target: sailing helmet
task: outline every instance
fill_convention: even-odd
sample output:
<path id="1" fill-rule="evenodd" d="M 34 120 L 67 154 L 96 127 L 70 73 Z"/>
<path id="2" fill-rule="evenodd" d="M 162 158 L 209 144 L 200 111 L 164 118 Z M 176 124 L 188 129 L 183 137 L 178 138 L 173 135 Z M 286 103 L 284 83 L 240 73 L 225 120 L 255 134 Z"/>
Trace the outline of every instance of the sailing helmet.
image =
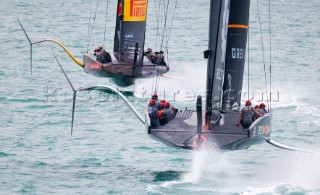
<path id="1" fill-rule="evenodd" d="M 99 52 L 103 50 L 103 46 L 99 45 L 99 47 L 98 45 L 94 51 L 96 52 Z"/>
<path id="2" fill-rule="evenodd" d="M 152 48 L 147 48 L 147 52 L 148 51 L 152 52 Z"/>
<path id="3" fill-rule="evenodd" d="M 156 93 L 152 95 L 152 99 L 157 100 L 158 100 L 158 95 Z"/>
<path id="4" fill-rule="evenodd" d="M 257 105 L 253 108 L 256 109 L 261 108 L 259 107 L 261 106 Z"/>
<path id="5" fill-rule="evenodd" d="M 263 109 L 267 106 L 263 103 L 260 104 L 260 109 Z"/>
<path id="6" fill-rule="evenodd" d="M 251 106 L 251 101 L 249 99 L 247 102 L 246 100 L 245 106 Z"/>
<path id="7" fill-rule="evenodd" d="M 155 100 L 152 99 L 152 101 L 151 99 L 149 103 L 151 106 L 155 105 Z"/>
<path id="8" fill-rule="evenodd" d="M 164 107 L 165 108 L 169 108 L 170 106 L 169 102 L 165 102 Z"/>
<path id="9" fill-rule="evenodd" d="M 161 108 L 164 108 L 166 103 L 166 101 L 165 100 L 161 100 L 160 102 Z"/>

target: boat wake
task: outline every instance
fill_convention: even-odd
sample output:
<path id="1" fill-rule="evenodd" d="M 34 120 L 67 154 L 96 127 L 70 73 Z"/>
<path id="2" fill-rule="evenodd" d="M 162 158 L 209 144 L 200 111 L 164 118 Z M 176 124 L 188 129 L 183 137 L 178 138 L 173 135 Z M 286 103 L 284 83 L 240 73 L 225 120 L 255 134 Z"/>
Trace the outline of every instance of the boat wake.
<path id="1" fill-rule="evenodd" d="M 192 153 L 192 157 L 190 169 L 186 174 L 182 175 L 180 180 L 170 181 L 165 182 L 160 185 L 161 187 L 168 188 L 172 188 L 170 187 L 174 185 L 185 184 L 194 184 L 201 183 L 202 179 L 202 178 L 206 178 L 213 174 L 214 175 L 219 175 L 221 170 L 224 170 L 222 166 L 226 166 L 229 167 L 229 163 L 225 162 L 222 151 L 218 149 L 213 146 L 207 146 L 210 144 L 206 144 L 206 146 L 200 150 L 194 151 Z"/>

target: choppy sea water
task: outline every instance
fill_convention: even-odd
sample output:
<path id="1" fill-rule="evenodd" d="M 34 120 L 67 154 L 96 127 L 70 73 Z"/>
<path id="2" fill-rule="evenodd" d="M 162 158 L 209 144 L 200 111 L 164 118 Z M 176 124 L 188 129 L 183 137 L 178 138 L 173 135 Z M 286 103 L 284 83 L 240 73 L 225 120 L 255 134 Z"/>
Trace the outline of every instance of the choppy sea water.
<path id="1" fill-rule="evenodd" d="M 74 135 L 70 137 L 70 127 L 72 99 L 71 89 L 59 68 L 52 54 L 52 44 L 34 45 L 33 74 L 30 74 L 29 59 L 29 45 L 16 20 L 17 15 L 24 25 L 33 42 L 46 38 L 54 38 L 62 42 L 80 59 L 87 49 L 88 41 L 88 27 L 90 11 L 90 1 L 16 1 L 0 1 L 0 56 L 2 60 L 0 68 L 0 194 L 7 194 L 217 194 L 320 194 L 320 156 L 282 150 L 265 143 L 240 151 L 220 151 L 212 148 L 197 152 L 171 148 L 149 138 L 143 126 L 119 98 L 113 95 L 104 95 L 97 92 L 80 94 L 76 109 Z M 308 1 L 278 0 L 272 2 L 271 8 L 272 44 L 272 90 L 273 126 L 272 139 L 283 144 L 319 152 L 320 127 L 319 84 L 320 80 L 319 53 L 320 20 L 318 1 L 314 0 Z M 207 50 L 209 1 L 201 1 L 184 0 L 178 2 L 168 47 L 170 60 L 171 74 L 185 77 L 184 81 L 162 78 L 159 87 L 160 95 L 172 100 L 173 93 L 180 91 L 174 105 L 181 108 L 194 106 L 193 97 L 205 90 L 205 79 L 206 62 L 203 58 L 202 51 Z M 256 1 L 251 1 L 250 24 L 250 94 L 254 96 L 253 103 L 259 103 L 265 90 L 263 60 L 259 29 L 258 7 Z M 60 48 L 54 46 L 54 50 L 76 88 L 98 84 L 114 85 L 109 79 L 93 77 L 74 64 Z M 144 91 L 151 91 L 154 79 L 136 80 L 136 85 L 129 90 L 134 90 L 135 96 L 129 98 L 142 114 L 145 109 L 147 100 L 144 96 Z M 146 38 L 146 47 L 158 48 L 160 40 L 156 41 L 157 25 L 155 4 L 160 1 L 149 1 L 148 23 Z M 104 32 L 106 1 L 100 1 L 90 48 L 102 42 Z M 265 56 L 268 71 L 269 58 L 268 17 L 268 1 L 261 0 L 259 6 L 263 32 Z M 112 50 L 114 31 L 115 1 L 110 1 L 107 21 L 106 49 Z M 96 1 L 92 1 L 91 10 L 95 9 Z M 245 76 L 244 91 L 248 85 Z M 171 1 L 171 12 L 174 5 Z"/>

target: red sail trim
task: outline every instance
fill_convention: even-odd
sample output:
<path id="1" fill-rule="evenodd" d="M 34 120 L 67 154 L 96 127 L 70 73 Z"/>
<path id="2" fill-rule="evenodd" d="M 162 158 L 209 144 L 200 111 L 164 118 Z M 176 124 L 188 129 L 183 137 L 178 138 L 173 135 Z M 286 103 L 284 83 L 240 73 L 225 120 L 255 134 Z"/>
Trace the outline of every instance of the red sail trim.
<path id="1" fill-rule="evenodd" d="M 122 15 L 122 4 L 120 1 L 118 4 L 118 11 L 117 9 L 118 13 L 117 11 L 118 16 Z"/>

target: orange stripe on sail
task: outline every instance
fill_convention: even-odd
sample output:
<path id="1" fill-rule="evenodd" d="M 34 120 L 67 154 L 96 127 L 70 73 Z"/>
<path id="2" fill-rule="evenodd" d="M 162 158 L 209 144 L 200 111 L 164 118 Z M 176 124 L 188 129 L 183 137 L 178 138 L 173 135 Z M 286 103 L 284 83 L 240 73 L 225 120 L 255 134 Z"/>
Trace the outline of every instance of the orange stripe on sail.
<path id="1" fill-rule="evenodd" d="M 248 26 L 247 25 L 235 24 L 230 24 L 229 23 L 228 28 L 237 28 L 248 29 Z"/>

